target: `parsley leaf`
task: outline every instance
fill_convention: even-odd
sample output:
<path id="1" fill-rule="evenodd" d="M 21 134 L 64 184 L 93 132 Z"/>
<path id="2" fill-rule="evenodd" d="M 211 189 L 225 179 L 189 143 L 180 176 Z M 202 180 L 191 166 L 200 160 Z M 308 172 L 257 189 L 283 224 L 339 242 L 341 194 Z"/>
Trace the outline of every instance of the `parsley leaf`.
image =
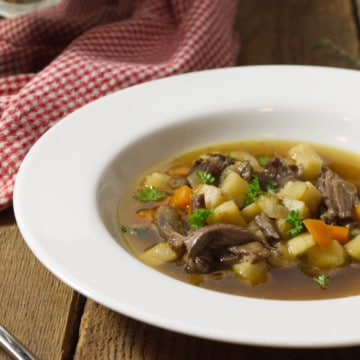
<path id="1" fill-rule="evenodd" d="M 124 225 L 121 225 L 120 227 L 120 231 L 124 234 L 126 233 L 140 237 L 144 236 L 149 230 L 148 228 L 144 227 L 128 227 Z"/>
<path id="2" fill-rule="evenodd" d="M 209 172 L 205 171 L 196 171 L 196 175 L 198 176 L 202 183 L 210 185 L 214 185 L 216 181 L 215 177 Z"/>
<path id="3" fill-rule="evenodd" d="M 144 188 L 139 190 L 137 194 L 135 195 L 134 196 L 135 199 L 145 202 L 149 202 L 158 200 L 163 198 L 166 197 L 167 194 L 164 192 L 157 190 L 155 187 L 151 186 L 150 187 Z"/>
<path id="4" fill-rule="evenodd" d="M 265 155 L 258 155 L 256 158 L 260 166 L 262 166 L 267 165 L 265 164 L 269 161 L 269 157 Z"/>
<path id="5" fill-rule="evenodd" d="M 288 215 L 286 219 L 286 222 L 291 225 L 292 225 L 292 228 L 287 232 L 293 237 L 297 236 L 303 229 L 303 224 L 302 220 L 300 216 L 300 211 L 298 210 L 291 210 Z"/>
<path id="6" fill-rule="evenodd" d="M 207 220 L 207 218 L 215 211 L 212 209 L 206 209 L 202 208 L 195 211 L 188 216 L 188 222 L 190 223 L 191 227 L 195 229 L 204 226 Z"/>
<path id="7" fill-rule="evenodd" d="M 328 282 L 329 276 L 326 274 L 323 274 L 313 277 L 313 281 L 317 284 L 323 289 L 326 289 L 328 286 Z"/>
<path id="8" fill-rule="evenodd" d="M 244 202 L 244 206 L 250 205 L 250 204 L 254 202 L 256 198 L 260 196 L 263 192 L 260 187 L 259 179 L 256 175 L 249 183 L 248 185 L 249 185 L 247 193 L 245 193 Z"/>

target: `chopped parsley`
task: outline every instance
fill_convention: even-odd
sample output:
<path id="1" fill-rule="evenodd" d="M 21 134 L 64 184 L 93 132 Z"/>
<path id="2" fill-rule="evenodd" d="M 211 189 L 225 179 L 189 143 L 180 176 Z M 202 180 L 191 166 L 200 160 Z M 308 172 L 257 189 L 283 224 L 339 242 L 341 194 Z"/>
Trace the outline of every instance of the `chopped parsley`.
<path id="1" fill-rule="evenodd" d="M 296 235 L 300 234 L 303 229 L 303 223 L 300 215 L 300 211 L 298 210 L 291 210 L 288 215 L 286 219 L 286 222 L 291 225 L 292 225 L 292 228 L 288 230 L 288 233 L 293 237 L 298 236 Z"/>
<path id="2" fill-rule="evenodd" d="M 166 197 L 167 195 L 166 193 L 158 190 L 155 187 L 151 186 L 150 187 L 144 188 L 139 190 L 137 194 L 135 195 L 134 196 L 135 199 L 145 202 L 149 202 L 159 200 Z"/>
<path id="3" fill-rule="evenodd" d="M 266 165 L 269 160 L 269 157 L 265 155 L 258 155 L 256 158 L 260 166 L 262 166 Z"/>
<path id="4" fill-rule="evenodd" d="M 140 237 L 144 236 L 148 231 L 149 229 L 145 227 L 128 227 L 124 225 L 121 225 L 120 227 L 120 231 L 125 234 L 126 233 Z"/>
<path id="5" fill-rule="evenodd" d="M 199 228 L 205 225 L 208 217 L 215 211 L 212 209 L 206 209 L 202 208 L 195 211 L 188 216 L 188 221 L 191 226 L 191 228 L 195 228 L 193 229 Z"/>
<path id="6" fill-rule="evenodd" d="M 247 193 L 245 194 L 244 201 L 244 206 L 250 205 L 250 204 L 254 202 L 256 198 L 260 196 L 263 192 L 260 187 L 259 179 L 256 175 L 249 183 L 248 185 L 249 185 Z"/>
<path id="7" fill-rule="evenodd" d="M 215 177 L 209 172 L 205 171 L 196 171 L 196 174 L 199 178 L 202 183 L 210 185 L 214 185 L 216 181 Z"/>
<path id="8" fill-rule="evenodd" d="M 313 277 L 313 281 L 317 284 L 323 289 L 326 289 L 328 286 L 328 282 L 329 276 L 326 274 L 323 274 Z"/>

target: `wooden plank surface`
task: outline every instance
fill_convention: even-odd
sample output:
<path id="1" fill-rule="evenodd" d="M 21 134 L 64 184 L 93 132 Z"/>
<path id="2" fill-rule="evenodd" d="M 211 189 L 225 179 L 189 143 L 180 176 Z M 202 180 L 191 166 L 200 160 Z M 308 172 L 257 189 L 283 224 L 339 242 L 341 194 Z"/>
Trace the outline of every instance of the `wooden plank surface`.
<path id="1" fill-rule="evenodd" d="M 231 359 L 251 360 L 276 359 L 318 359 L 322 357 L 333 360 L 353 359 L 360 357 L 360 347 L 325 350 L 298 350 L 259 348 L 220 343 L 178 334 L 147 325 L 116 313 L 88 299 L 83 312 L 83 298 L 58 280 L 37 261 L 25 245 L 17 229 L 12 211 L 8 210 L 0 213 L 0 322 L 6 326 L 35 353 L 42 359 L 75 359 L 79 360 L 98 359 Z M 359 38 L 355 5 L 360 5 L 360 0 L 240 0 L 236 20 L 236 28 L 242 37 L 242 48 L 238 60 L 237 65 L 278 64 L 300 64 L 351 67 L 344 57 L 329 49 L 315 50 L 313 44 L 323 38 L 329 38 L 352 55 L 359 56 Z M 0 351 L 0 360 L 10 359 L 4 352 Z"/>
<path id="2" fill-rule="evenodd" d="M 354 18 L 352 1 L 333 0 L 240 0 L 236 20 L 236 27 L 242 39 L 242 46 L 237 65 L 278 64 L 298 64 L 349 67 L 353 66 L 342 57 L 329 49 L 315 50 L 313 46 L 319 39 L 328 38 L 340 45 L 348 52 L 357 55 L 359 50 L 357 29 Z M 88 300 L 80 329 L 80 339 L 76 353 L 76 360 L 90 359 L 95 353 L 98 359 L 165 359 L 272 359 L 316 359 L 324 357 L 330 359 L 350 359 L 353 354 L 360 354 L 360 348 L 329 350 L 285 350 L 239 346 L 203 340 L 166 331 L 143 324 L 111 311 L 100 305 Z"/>
<path id="3" fill-rule="evenodd" d="M 42 359 L 60 359 L 63 354 L 67 356 L 73 353 L 74 347 L 68 339 L 64 344 L 65 335 L 76 340 L 77 335 L 69 326 L 76 317 L 77 311 L 74 307 L 82 298 L 76 293 L 57 279 L 39 263 L 25 244 L 17 228 L 12 210 L 10 209 L 1 213 L 0 222 L 0 322 L 12 332 L 29 348 Z M 0 351 L 0 359 L 9 359 L 6 354 Z"/>

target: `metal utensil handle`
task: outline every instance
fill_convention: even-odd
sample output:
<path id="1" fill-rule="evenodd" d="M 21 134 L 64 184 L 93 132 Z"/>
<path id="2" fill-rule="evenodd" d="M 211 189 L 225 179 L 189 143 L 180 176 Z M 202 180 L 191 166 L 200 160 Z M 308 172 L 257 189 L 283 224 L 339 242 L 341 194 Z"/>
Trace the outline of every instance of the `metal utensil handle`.
<path id="1" fill-rule="evenodd" d="M 0 324 L 0 346 L 2 347 L 17 360 L 37 360 L 37 358 L 28 350 L 15 338 L 2 326 Z"/>

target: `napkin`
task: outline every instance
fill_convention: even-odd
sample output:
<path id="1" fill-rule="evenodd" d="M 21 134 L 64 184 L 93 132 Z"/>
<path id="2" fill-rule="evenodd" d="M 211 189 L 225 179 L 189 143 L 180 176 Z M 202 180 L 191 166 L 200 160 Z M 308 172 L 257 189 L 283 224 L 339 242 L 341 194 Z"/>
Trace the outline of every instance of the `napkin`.
<path id="1" fill-rule="evenodd" d="M 57 5 L 15 18 L 0 20 L 0 211 L 11 205 L 16 174 L 24 157 L 36 140 L 53 125 L 68 114 L 98 98 L 115 91 L 150 80 L 187 72 L 234 65 L 239 48 L 239 38 L 233 30 L 233 24 L 237 0 L 63 0 Z"/>

